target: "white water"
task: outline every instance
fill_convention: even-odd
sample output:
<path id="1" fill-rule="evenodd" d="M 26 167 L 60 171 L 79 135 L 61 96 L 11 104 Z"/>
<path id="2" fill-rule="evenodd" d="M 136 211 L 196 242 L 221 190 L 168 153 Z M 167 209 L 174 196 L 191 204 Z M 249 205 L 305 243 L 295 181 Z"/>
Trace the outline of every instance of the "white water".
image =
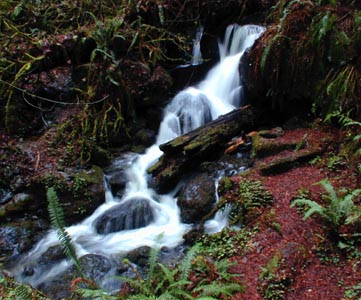
<path id="1" fill-rule="evenodd" d="M 174 247 L 182 243 L 182 236 L 190 229 L 189 225 L 180 222 L 180 213 L 176 203 L 176 199 L 172 193 L 165 195 L 158 195 L 155 191 L 148 187 L 146 170 L 162 155 L 159 145 L 189 131 L 194 129 L 232 110 L 242 104 L 240 97 L 240 77 L 238 73 L 239 61 L 245 50 L 252 45 L 263 31 L 263 27 L 250 25 L 247 26 L 232 26 L 227 29 L 224 42 L 219 44 L 220 61 L 197 87 L 188 88 L 176 95 L 169 105 L 165 109 L 164 118 L 160 126 L 156 144 L 147 149 L 146 153 L 138 156 L 128 169 L 127 174 L 128 181 L 124 194 L 121 198 L 114 197 L 108 189 L 106 196 L 106 202 L 102 205 L 89 217 L 79 224 L 66 228 L 72 239 L 79 257 L 90 253 L 99 254 L 109 257 L 120 255 L 142 246 L 160 246 Z M 119 204 L 128 201 L 138 196 L 148 199 L 155 215 L 154 221 L 146 227 L 105 234 L 97 234 L 93 222 L 106 211 Z M 23 266 L 21 263 L 12 271 L 19 279 L 35 286 L 66 270 L 70 263 L 62 261 L 50 270 L 36 270 L 34 275 L 25 277 L 21 275 Z M 37 261 L 50 247 L 59 244 L 55 231 L 50 231 L 23 260 L 29 265 L 37 265 Z M 218 216 L 209 223 L 210 231 L 218 231 L 228 224 L 226 214 Z"/>
<path id="2" fill-rule="evenodd" d="M 197 30 L 195 40 L 194 38 L 193 44 L 193 48 L 191 65 L 196 65 L 201 64 L 202 60 L 201 45 L 201 40 L 203 35 L 204 29 L 204 28 L 201 24 Z"/>

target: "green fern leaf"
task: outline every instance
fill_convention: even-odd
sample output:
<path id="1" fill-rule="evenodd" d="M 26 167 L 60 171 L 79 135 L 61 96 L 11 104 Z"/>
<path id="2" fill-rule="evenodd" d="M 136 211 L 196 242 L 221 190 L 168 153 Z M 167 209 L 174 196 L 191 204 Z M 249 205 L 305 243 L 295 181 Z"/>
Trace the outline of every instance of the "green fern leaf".
<path id="1" fill-rule="evenodd" d="M 322 180 L 319 183 L 323 188 L 324 189 L 328 192 L 328 199 L 332 202 L 337 202 L 338 200 L 337 194 L 336 193 L 331 183 L 326 179 Z"/>
<path id="2" fill-rule="evenodd" d="M 182 262 L 180 266 L 180 271 L 181 273 L 180 280 L 187 280 L 189 276 L 189 272 L 190 272 L 192 266 L 192 262 L 195 257 L 195 256 L 199 251 L 200 246 L 197 244 L 196 244 L 191 248 L 189 249 Z"/>
<path id="3" fill-rule="evenodd" d="M 159 252 L 159 248 L 155 247 L 154 247 L 150 249 L 148 261 L 149 266 L 148 269 L 148 279 L 152 279 L 154 277 L 155 269 L 157 265 Z"/>
<path id="4" fill-rule="evenodd" d="M 71 238 L 65 228 L 64 218 L 64 214 L 59 202 L 59 199 L 54 188 L 50 187 L 47 191 L 48 209 L 51 221 L 52 227 L 56 230 L 59 241 L 60 242 L 65 254 L 71 259 L 79 272 L 82 277 L 83 275 L 82 268 L 79 261 L 77 257 L 75 248 L 72 243 Z"/>

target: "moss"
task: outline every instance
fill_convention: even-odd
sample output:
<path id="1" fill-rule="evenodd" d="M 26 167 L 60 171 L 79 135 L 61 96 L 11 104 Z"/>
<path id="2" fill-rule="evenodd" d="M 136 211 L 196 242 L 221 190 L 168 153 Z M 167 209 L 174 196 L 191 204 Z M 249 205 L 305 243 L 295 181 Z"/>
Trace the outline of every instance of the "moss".
<path id="1" fill-rule="evenodd" d="M 266 138 L 261 135 L 263 134 L 256 134 L 256 135 L 252 137 L 252 154 L 251 152 L 252 157 L 256 157 L 259 158 L 263 157 L 280 152 L 284 150 L 293 149 L 295 149 L 299 143 L 298 141 L 296 142 L 287 142 L 287 143 L 277 140 L 273 138 Z"/>
<path id="2" fill-rule="evenodd" d="M 84 180 L 86 184 L 96 184 L 103 181 L 103 177 L 104 175 L 103 171 L 99 166 L 93 165 L 91 169 L 89 170 L 85 170 L 80 172 L 75 175 L 75 178 L 82 178 L 82 180 Z"/>
<path id="3" fill-rule="evenodd" d="M 218 185 L 218 191 L 219 195 L 222 195 L 231 190 L 234 188 L 234 183 L 230 177 L 223 177 L 219 180 Z"/>
<path id="4" fill-rule="evenodd" d="M 273 202 L 273 198 L 270 192 L 264 187 L 260 181 L 249 179 L 243 179 L 240 183 L 237 189 L 232 191 L 231 195 L 226 195 L 222 197 L 218 206 L 221 210 L 228 204 L 232 204 L 232 209 L 230 214 L 231 224 L 241 224 L 243 225 L 248 224 L 253 220 L 257 218 L 264 210 L 268 206 Z"/>
<path id="5" fill-rule="evenodd" d="M 295 165 L 309 161 L 314 158 L 318 156 L 322 153 L 322 149 L 318 148 L 309 148 L 311 149 L 306 149 L 302 151 L 294 152 L 290 152 L 287 156 L 283 157 L 278 157 L 269 162 L 260 164 L 259 167 L 260 170 L 263 175 L 275 174 L 283 172 L 289 169 Z"/>
<path id="6" fill-rule="evenodd" d="M 261 230 L 265 229 L 266 228 L 270 228 L 276 231 L 281 237 L 282 235 L 282 228 L 280 223 L 278 222 L 275 209 L 273 208 L 267 212 L 263 213 L 257 221 L 257 223 Z"/>
<path id="7" fill-rule="evenodd" d="M 306 261 L 308 254 L 307 248 L 302 244 L 294 242 L 288 242 L 279 249 L 262 269 L 262 271 L 259 277 L 259 284 L 258 289 L 265 299 L 280 300 L 284 299 L 287 291 L 294 281 L 295 278 Z"/>
<path id="8" fill-rule="evenodd" d="M 111 161 L 111 158 L 109 152 L 103 148 L 97 146 L 92 149 L 92 151 L 90 161 L 93 164 L 100 166 L 106 166 L 110 165 Z"/>

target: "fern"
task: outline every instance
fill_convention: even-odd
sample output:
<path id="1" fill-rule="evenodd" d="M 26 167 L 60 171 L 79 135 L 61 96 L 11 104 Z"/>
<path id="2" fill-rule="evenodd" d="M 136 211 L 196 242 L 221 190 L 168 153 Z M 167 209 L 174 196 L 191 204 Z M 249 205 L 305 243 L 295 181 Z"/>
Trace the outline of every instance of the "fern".
<path id="1" fill-rule="evenodd" d="M 74 246 L 72 243 L 71 238 L 65 228 L 64 218 L 64 214 L 59 202 L 59 199 L 54 188 L 50 187 L 47 191 L 48 209 L 52 226 L 57 231 L 57 235 L 60 243 L 63 248 L 64 253 L 71 259 L 79 272 L 80 275 L 83 276 L 83 273 L 81 265 L 76 255 L 76 251 Z"/>
<path id="2" fill-rule="evenodd" d="M 149 253 L 148 264 L 149 264 L 148 271 L 148 278 L 153 278 L 155 275 L 155 271 L 158 261 L 159 252 L 159 248 L 157 247 L 152 247 Z M 147 282 L 149 289 L 150 287 L 151 282 L 149 279 Z"/>
<path id="3" fill-rule="evenodd" d="M 219 299 L 219 296 L 223 295 L 222 299 L 225 295 L 228 296 L 232 296 L 233 293 L 242 291 L 242 287 L 239 284 L 235 283 L 228 283 L 228 284 L 217 282 L 213 282 L 208 284 L 204 284 L 194 289 L 193 291 L 199 293 L 199 297 L 208 296 L 208 297 L 212 296 L 211 300 L 212 299 Z M 213 296 L 215 296 L 218 298 L 213 298 Z M 198 296 L 197 299 L 199 299 Z"/>
<path id="4" fill-rule="evenodd" d="M 327 193 L 323 195 L 323 196 L 327 202 L 327 206 L 323 206 L 312 200 L 301 197 L 294 200 L 291 206 L 299 205 L 303 206 L 305 205 L 309 207 L 304 215 L 304 219 L 308 219 L 310 217 L 315 213 L 321 216 L 326 223 L 331 226 L 331 228 L 337 232 L 340 226 L 344 224 L 349 224 L 353 223 L 357 221 L 361 221 L 361 216 L 360 209 L 354 205 L 353 199 L 361 195 L 361 189 L 357 189 L 348 194 L 344 196 L 339 196 L 330 182 L 326 179 L 319 181 L 319 183 Z"/>
<path id="5" fill-rule="evenodd" d="M 83 288 L 79 288 L 75 291 L 81 296 L 82 299 L 93 300 L 114 300 L 118 299 L 117 297 L 110 295 L 104 291 L 100 289 L 101 290 L 96 290 Z"/>
<path id="6" fill-rule="evenodd" d="M 181 274 L 180 276 L 180 280 L 187 280 L 189 276 L 190 271 L 192 266 L 192 261 L 194 260 L 195 256 L 199 251 L 200 247 L 197 243 L 196 245 L 189 249 L 180 266 L 180 270 Z"/>
<path id="7" fill-rule="evenodd" d="M 25 284 L 18 283 L 12 278 L 0 273 L 0 300 L 10 300 L 8 299 L 17 300 L 27 300 L 31 299 L 42 300 L 50 300 L 42 294 L 37 290 Z"/>

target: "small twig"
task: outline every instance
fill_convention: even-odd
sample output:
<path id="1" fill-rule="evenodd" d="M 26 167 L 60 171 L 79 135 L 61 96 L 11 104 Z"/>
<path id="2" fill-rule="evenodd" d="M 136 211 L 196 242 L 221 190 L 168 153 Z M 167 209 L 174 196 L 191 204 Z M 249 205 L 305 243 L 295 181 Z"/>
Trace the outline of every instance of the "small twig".
<path id="1" fill-rule="evenodd" d="M 23 93 L 35 98 L 37 98 L 41 100 L 57 104 L 70 105 L 91 105 L 99 103 L 104 101 L 110 96 L 108 95 L 107 95 L 101 99 L 90 102 L 70 102 L 58 101 L 47 98 L 40 96 L 34 94 L 24 89 L 18 87 L 12 84 L 7 82 L 0 79 L 0 83 L 1 82 L 8 85 L 17 90 L 23 92 Z M 38 108 L 37 106 L 31 105 L 28 101 L 27 103 L 36 108 Z"/>

